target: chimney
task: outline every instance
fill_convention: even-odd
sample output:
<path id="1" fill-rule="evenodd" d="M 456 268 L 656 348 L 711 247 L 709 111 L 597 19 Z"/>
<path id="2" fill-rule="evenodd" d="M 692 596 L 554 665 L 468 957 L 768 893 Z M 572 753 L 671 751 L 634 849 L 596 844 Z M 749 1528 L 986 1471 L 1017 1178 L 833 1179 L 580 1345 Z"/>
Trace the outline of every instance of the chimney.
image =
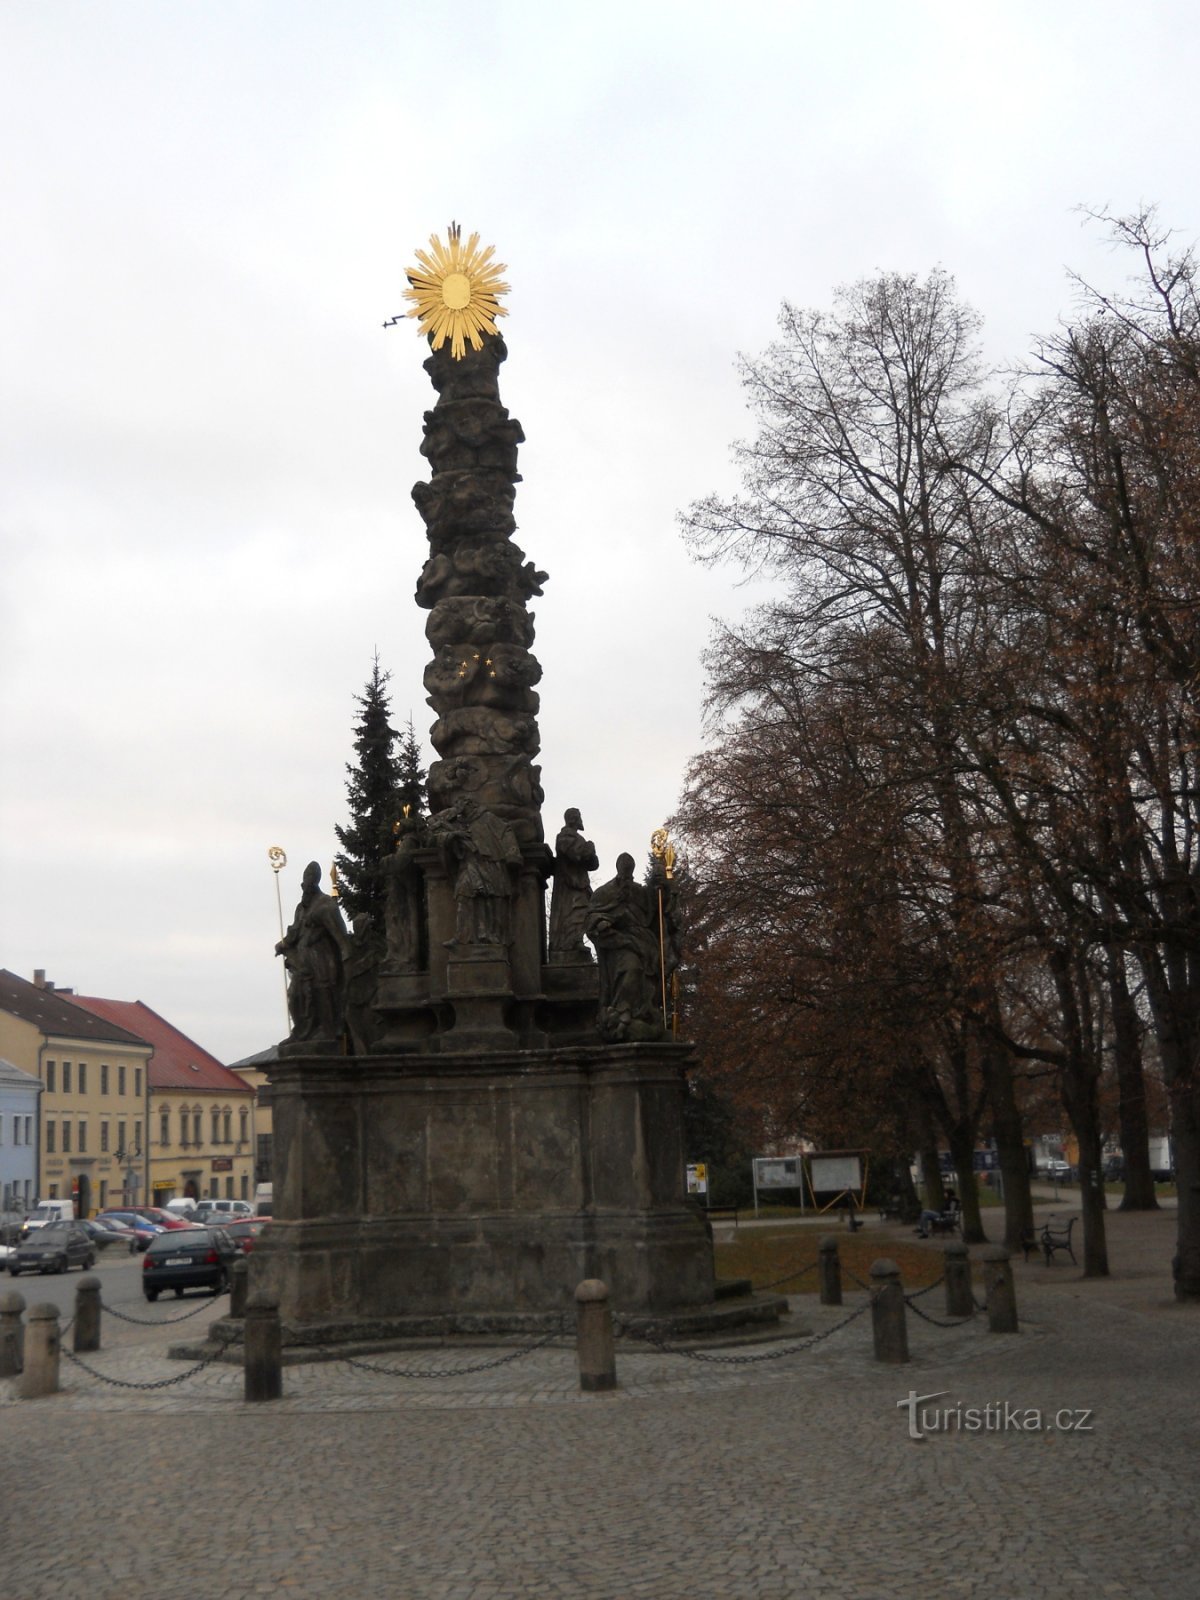
<path id="1" fill-rule="evenodd" d="M 33 982 L 34 986 L 40 989 L 51 987 L 46 984 L 46 980 L 45 969 L 35 969 L 33 975 Z"/>

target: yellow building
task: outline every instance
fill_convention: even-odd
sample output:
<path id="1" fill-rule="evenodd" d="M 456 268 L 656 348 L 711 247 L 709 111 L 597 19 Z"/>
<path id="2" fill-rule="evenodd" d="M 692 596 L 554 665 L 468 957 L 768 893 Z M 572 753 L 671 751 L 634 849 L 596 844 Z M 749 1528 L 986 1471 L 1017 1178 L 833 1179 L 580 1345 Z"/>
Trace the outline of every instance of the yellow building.
<path id="1" fill-rule="evenodd" d="M 255 1092 L 253 1123 L 256 1184 L 273 1182 L 273 1126 L 268 1068 L 279 1059 L 278 1045 L 274 1045 L 258 1053 L 230 1064 L 230 1070 L 238 1074 Z"/>
<path id="2" fill-rule="evenodd" d="M 37 1199 L 74 1198 L 78 1215 L 85 1216 L 105 1207 L 147 1202 L 147 1144 L 150 1044 L 129 1027 L 80 1009 L 71 991 L 56 989 L 39 970 L 31 983 L 0 968 L 0 1055 L 40 1080 L 42 1085 L 37 1132 Z"/>
<path id="3" fill-rule="evenodd" d="M 149 1203 L 159 1206 L 176 1197 L 254 1199 L 254 1088 L 141 1001 L 125 1002 L 75 995 L 74 1004 L 145 1039 L 154 1048 L 149 1067 Z"/>

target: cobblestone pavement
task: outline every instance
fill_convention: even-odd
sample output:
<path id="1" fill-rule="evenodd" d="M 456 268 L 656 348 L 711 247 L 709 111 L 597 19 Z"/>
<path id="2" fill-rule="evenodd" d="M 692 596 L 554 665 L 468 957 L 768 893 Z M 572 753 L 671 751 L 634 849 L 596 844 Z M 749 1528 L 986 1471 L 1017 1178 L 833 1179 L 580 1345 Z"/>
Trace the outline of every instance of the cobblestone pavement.
<path id="1" fill-rule="evenodd" d="M 910 1317 L 911 1364 L 889 1369 L 873 1363 L 868 1316 L 781 1358 L 729 1365 L 618 1347 L 620 1390 L 613 1396 L 580 1395 L 566 1342 L 462 1378 L 392 1378 L 340 1362 L 285 1370 L 283 1401 L 245 1406 L 239 1369 L 215 1364 L 195 1373 L 165 1359 L 169 1327 L 111 1339 L 87 1364 L 128 1382 L 186 1375 L 166 1390 L 120 1390 L 65 1360 L 61 1395 L 22 1403 L 0 1382 L 0 1596 L 7 1600 L 237 1600 L 271 1594 L 491 1600 L 539 1597 L 877 1600 L 1137 1596 L 1152 1600 L 1199 1600 L 1196 1518 L 1200 1309 L 1170 1303 L 1168 1270 L 1173 1218 L 1113 1217 L 1115 1278 L 1085 1283 L 1073 1269 L 1017 1263 L 1023 1333 L 989 1336 L 984 1319 L 947 1329 Z M 1040 1409 L 1046 1427 L 909 1433 L 909 1390 L 940 1406 Z M 491 1358 L 497 1351 L 428 1350 L 366 1357 L 371 1366 L 445 1369 Z M 802 1298 L 803 1321 L 820 1333 L 863 1302 L 852 1296 L 841 1314 Z M 1055 1430 L 1048 1422 L 1064 1409 L 1089 1411 L 1085 1432 Z M 916 1302 L 940 1319 L 940 1290 Z M 759 1356 L 776 1351 L 760 1345 L 721 1353 Z"/>

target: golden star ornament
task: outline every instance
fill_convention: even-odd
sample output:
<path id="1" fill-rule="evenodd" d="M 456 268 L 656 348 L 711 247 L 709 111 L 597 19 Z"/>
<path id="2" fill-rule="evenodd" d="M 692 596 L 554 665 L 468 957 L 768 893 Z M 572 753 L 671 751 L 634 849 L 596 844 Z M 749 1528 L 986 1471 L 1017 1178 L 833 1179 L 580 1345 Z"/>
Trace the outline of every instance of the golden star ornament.
<path id="1" fill-rule="evenodd" d="M 420 318 L 418 333 L 430 337 L 435 352 L 450 338 L 452 358 L 458 361 L 465 356 L 467 340 L 476 351 L 482 348 L 484 336 L 497 333 L 495 318 L 508 314 L 497 299 L 510 288 L 499 277 L 507 267 L 493 261 L 493 246 L 479 250 L 479 234 L 472 233 L 464 247 L 458 223 L 451 222 L 445 245 L 437 234 L 431 235 L 429 252 L 415 251 L 419 266 L 407 270 L 406 275 L 411 286 L 403 296 L 415 303 L 406 316 Z"/>

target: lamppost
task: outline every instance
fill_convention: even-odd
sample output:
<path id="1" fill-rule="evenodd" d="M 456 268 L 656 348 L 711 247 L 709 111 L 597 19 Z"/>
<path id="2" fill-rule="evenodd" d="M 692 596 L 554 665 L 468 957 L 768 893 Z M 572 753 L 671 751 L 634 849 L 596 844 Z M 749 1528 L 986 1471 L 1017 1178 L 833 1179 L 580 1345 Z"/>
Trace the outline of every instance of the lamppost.
<path id="1" fill-rule="evenodd" d="M 119 1166 L 123 1168 L 123 1186 L 122 1197 L 124 1205 L 136 1205 L 140 1178 L 136 1165 L 142 1158 L 141 1146 L 136 1144 L 129 1149 L 119 1149 L 114 1155 Z"/>

